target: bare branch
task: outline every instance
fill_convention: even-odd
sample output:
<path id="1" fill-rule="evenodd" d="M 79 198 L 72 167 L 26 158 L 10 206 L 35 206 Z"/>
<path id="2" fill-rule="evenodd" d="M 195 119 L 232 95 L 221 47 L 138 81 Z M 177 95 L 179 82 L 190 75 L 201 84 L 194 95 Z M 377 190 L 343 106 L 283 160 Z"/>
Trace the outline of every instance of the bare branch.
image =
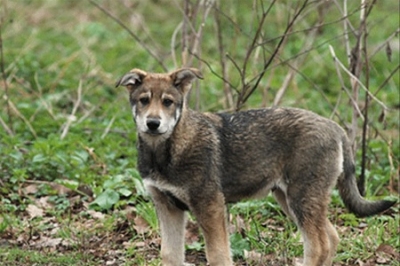
<path id="1" fill-rule="evenodd" d="M 386 110 L 390 109 L 382 102 L 373 95 L 358 78 L 347 69 L 336 56 L 333 48 L 330 44 L 329 47 L 329 48 L 333 58 L 335 62 L 337 62 L 340 67 L 352 78 L 364 89 L 373 100 L 377 102 L 380 106 Z"/>
<path id="2" fill-rule="evenodd" d="M 239 92 L 236 88 L 229 80 L 224 78 L 224 77 L 219 75 L 211 66 L 207 61 L 196 55 L 194 55 L 196 58 L 197 59 L 206 65 L 213 75 L 214 75 L 220 79 L 225 83 L 226 83 L 233 89 L 234 89 L 238 94 Z"/>
<path id="3" fill-rule="evenodd" d="M 225 103 L 225 109 L 228 108 L 233 108 L 234 104 L 234 102 L 231 88 L 229 82 L 224 81 L 228 79 L 228 73 L 226 65 L 226 59 L 223 39 L 222 34 L 222 30 L 220 18 L 217 12 L 215 10 L 214 14 L 215 19 L 216 31 L 217 39 L 218 41 L 219 59 L 222 70 L 222 75 L 224 82 L 223 83 L 223 87 L 225 98 L 224 105 Z M 216 10 L 219 3 L 217 2 L 215 3 L 215 7 L 214 9 Z"/>
<path id="4" fill-rule="evenodd" d="M 19 111 L 13 102 L 6 96 L 8 95 L 3 95 L 3 97 L 8 103 L 10 107 L 10 112 L 12 112 L 16 114 L 20 119 L 24 121 L 24 122 L 27 126 L 34 137 L 37 138 L 37 134 L 33 127 L 27 118 L 20 112 Z"/>
<path id="5" fill-rule="evenodd" d="M 383 87 L 386 86 L 386 85 L 393 76 L 393 75 L 397 73 L 400 68 L 400 65 L 397 65 L 397 66 L 382 83 L 379 87 L 375 92 L 373 95 L 376 96 Z"/>
<path id="6" fill-rule="evenodd" d="M 6 101 L 6 105 L 8 118 L 8 122 L 9 126 L 6 125 L 2 119 L 2 125 L 8 133 L 8 134 L 13 135 L 13 124 L 9 99 L 9 91 L 7 79 L 7 75 L 5 70 L 4 57 L 3 45 L 2 30 L 3 24 L 3 20 L 1 17 L 0 22 L 0 57 L 1 55 L 0 64 L 0 69 L 4 87 L 5 91 Z"/>
<path id="7" fill-rule="evenodd" d="M 110 12 L 98 4 L 93 0 L 88 0 L 89 2 L 113 20 L 130 34 L 141 47 L 144 48 L 149 55 L 154 58 L 163 69 L 164 71 L 168 71 L 168 70 L 164 63 L 147 45 L 131 30 L 123 22 Z"/>
<path id="8" fill-rule="evenodd" d="M 76 102 L 74 104 L 73 109 L 70 115 L 67 116 L 67 121 L 63 126 L 62 132 L 60 138 L 60 139 L 64 139 L 68 132 L 71 125 L 75 120 L 76 122 L 76 117 L 75 115 L 77 110 L 81 103 L 82 97 L 82 80 L 80 80 L 78 87 L 78 91 L 77 89 L 78 94 Z"/>
<path id="9" fill-rule="evenodd" d="M 341 63 L 340 62 L 337 58 L 334 51 L 332 46 L 329 46 L 331 54 L 332 54 L 335 64 L 336 72 L 337 70 L 337 75 L 339 79 L 342 89 L 346 92 L 351 102 L 353 107 L 357 112 L 357 113 L 364 121 L 363 115 L 361 111 L 358 106 L 358 104 L 354 98 L 353 98 L 351 93 L 349 89 L 345 86 L 345 83 L 341 74 L 339 67 Z"/>
<path id="10" fill-rule="evenodd" d="M 279 51 L 281 47 L 286 39 L 288 33 L 292 28 L 297 19 L 306 7 L 308 3 L 308 0 L 305 0 L 301 6 L 290 21 L 289 22 L 278 44 L 275 48 L 272 54 L 269 59 L 264 65 L 262 70 L 257 76 L 257 78 L 254 85 L 250 88 L 246 94 L 243 94 L 243 97 L 240 99 L 238 99 L 236 109 L 239 110 L 257 88 L 262 79 L 266 72 L 266 71 Z"/>
<path id="11" fill-rule="evenodd" d="M 104 139 L 109 132 L 115 120 L 116 116 L 114 115 L 108 124 L 106 128 L 101 136 L 101 139 Z"/>

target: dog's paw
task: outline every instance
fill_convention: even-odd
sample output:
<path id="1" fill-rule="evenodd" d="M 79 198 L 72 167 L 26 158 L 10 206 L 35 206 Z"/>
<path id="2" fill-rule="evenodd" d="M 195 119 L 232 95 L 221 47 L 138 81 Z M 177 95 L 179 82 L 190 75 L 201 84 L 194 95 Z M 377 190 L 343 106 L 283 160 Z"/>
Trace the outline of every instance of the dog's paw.
<path id="1" fill-rule="evenodd" d="M 195 264 L 189 263 L 184 263 L 183 266 L 195 266 Z"/>

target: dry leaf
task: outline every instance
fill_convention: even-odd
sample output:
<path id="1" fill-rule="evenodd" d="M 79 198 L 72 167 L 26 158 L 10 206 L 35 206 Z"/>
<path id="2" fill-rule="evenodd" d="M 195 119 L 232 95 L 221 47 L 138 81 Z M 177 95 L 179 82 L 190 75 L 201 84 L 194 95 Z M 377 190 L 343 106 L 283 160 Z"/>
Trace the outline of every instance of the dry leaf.
<path id="1" fill-rule="evenodd" d="M 134 228 L 138 234 L 143 234 L 149 231 L 149 227 L 148 224 L 145 219 L 144 219 L 140 216 L 136 216 L 134 220 Z"/>
<path id="2" fill-rule="evenodd" d="M 400 260 L 400 254 L 396 249 L 389 245 L 385 244 L 380 244 L 380 246 L 376 249 L 377 253 L 379 253 L 381 252 L 386 254 L 396 259 L 396 260 Z M 379 254 L 377 254 L 378 256 L 378 260 L 380 258 L 382 258 L 382 256 L 379 256 Z"/>
<path id="3" fill-rule="evenodd" d="M 43 217 L 43 209 L 40 208 L 35 205 L 31 204 L 29 204 L 26 209 L 26 210 L 31 218 L 39 217 Z"/>
<path id="4" fill-rule="evenodd" d="M 62 238 L 51 238 L 44 236 L 42 236 L 40 242 L 39 240 L 36 244 L 37 247 L 56 247 L 62 242 Z"/>
<path id="5" fill-rule="evenodd" d="M 295 258 L 293 262 L 293 265 L 296 266 L 306 266 L 304 265 L 303 264 L 303 259 L 301 258 Z"/>
<path id="6" fill-rule="evenodd" d="M 251 261 L 256 262 L 261 260 L 262 256 L 262 254 L 255 251 L 250 251 L 244 250 L 244 257 L 249 261 Z"/>
<path id="7" fill-rule="evenodd" d="M 88 210 L 87 213 L 91 215 L 93 218 L 98 219 L 104 219 L 105 215 L 103 213 L 92 210 Z"/>
<path id="8" fill-rule="evenodd" d="M 36 184 L 32 184 L 27 186 L 23 189 L 25 193 L 25 194 L 30 195 L 28 194 L 33 194 L 37 193 L 38 189 L 37 185 Z"/>

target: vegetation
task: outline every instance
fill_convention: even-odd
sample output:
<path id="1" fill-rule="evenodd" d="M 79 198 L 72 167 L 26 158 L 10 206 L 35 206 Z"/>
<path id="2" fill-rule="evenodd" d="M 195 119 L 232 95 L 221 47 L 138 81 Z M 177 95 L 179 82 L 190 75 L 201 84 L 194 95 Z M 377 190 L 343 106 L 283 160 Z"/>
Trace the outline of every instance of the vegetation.
<path id="1" fill-rule="evenodd" d="M 0 259 L 4 265 L 159 265 L 159 240 L 155 211 L 145 192 L 136 168 L 135 129 L 125 90 L 114 88 L 114 82 L 132 67 L 157 72 L 169 71 L 182 66 L 192 66 L 202 69 L 205 80 L 195 84 L 191 97 L 191 107 L 204 111 L 228 111 L 277 105 L 305 108 L 335 120 L 348 130 L 356 150 L 357 170 L 367 198 L 374 199 L 384 197 L 398 198 L 400 150 L 399 137 L 399 34 L 398 1 L 289 1 L 169 1 L 165 0 L 133 1 L 89 0 L 85 1 L 27 0 L 12 1 L 2 0 L 0 4 L 0 50 L 1 54 L 0 113 Z M 283 214 L 273 199 L 268 197 L 264 200 L 244 202 L 230 206 L 232 252 L 238 265 L 295 265 L 302 256 L 302 243 L 296 228 Z M 345 210 L 336 191 L 332 195 L 330 219 L 337 226 L 341 239 L 335 265 L 400 265 L 399 204 L 382 216 L 359 219 Z M 187 260 L 205 266 L 204 243 L 195 220 L 190 219 L 187 230 Z"/>

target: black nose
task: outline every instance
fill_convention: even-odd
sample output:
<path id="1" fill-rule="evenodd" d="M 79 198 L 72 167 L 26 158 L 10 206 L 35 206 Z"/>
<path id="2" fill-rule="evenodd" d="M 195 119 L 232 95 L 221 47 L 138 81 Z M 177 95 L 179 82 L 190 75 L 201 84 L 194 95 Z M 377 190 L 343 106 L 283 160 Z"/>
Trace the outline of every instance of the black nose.
<path id="1" fill-rule="evenodd" d="M 158 129 L 160 125 L 160 120 L 152 118 L 149 119 L 148 118 L 146 124 L 148 128 L 152 131 L 154 131 Z"/>

